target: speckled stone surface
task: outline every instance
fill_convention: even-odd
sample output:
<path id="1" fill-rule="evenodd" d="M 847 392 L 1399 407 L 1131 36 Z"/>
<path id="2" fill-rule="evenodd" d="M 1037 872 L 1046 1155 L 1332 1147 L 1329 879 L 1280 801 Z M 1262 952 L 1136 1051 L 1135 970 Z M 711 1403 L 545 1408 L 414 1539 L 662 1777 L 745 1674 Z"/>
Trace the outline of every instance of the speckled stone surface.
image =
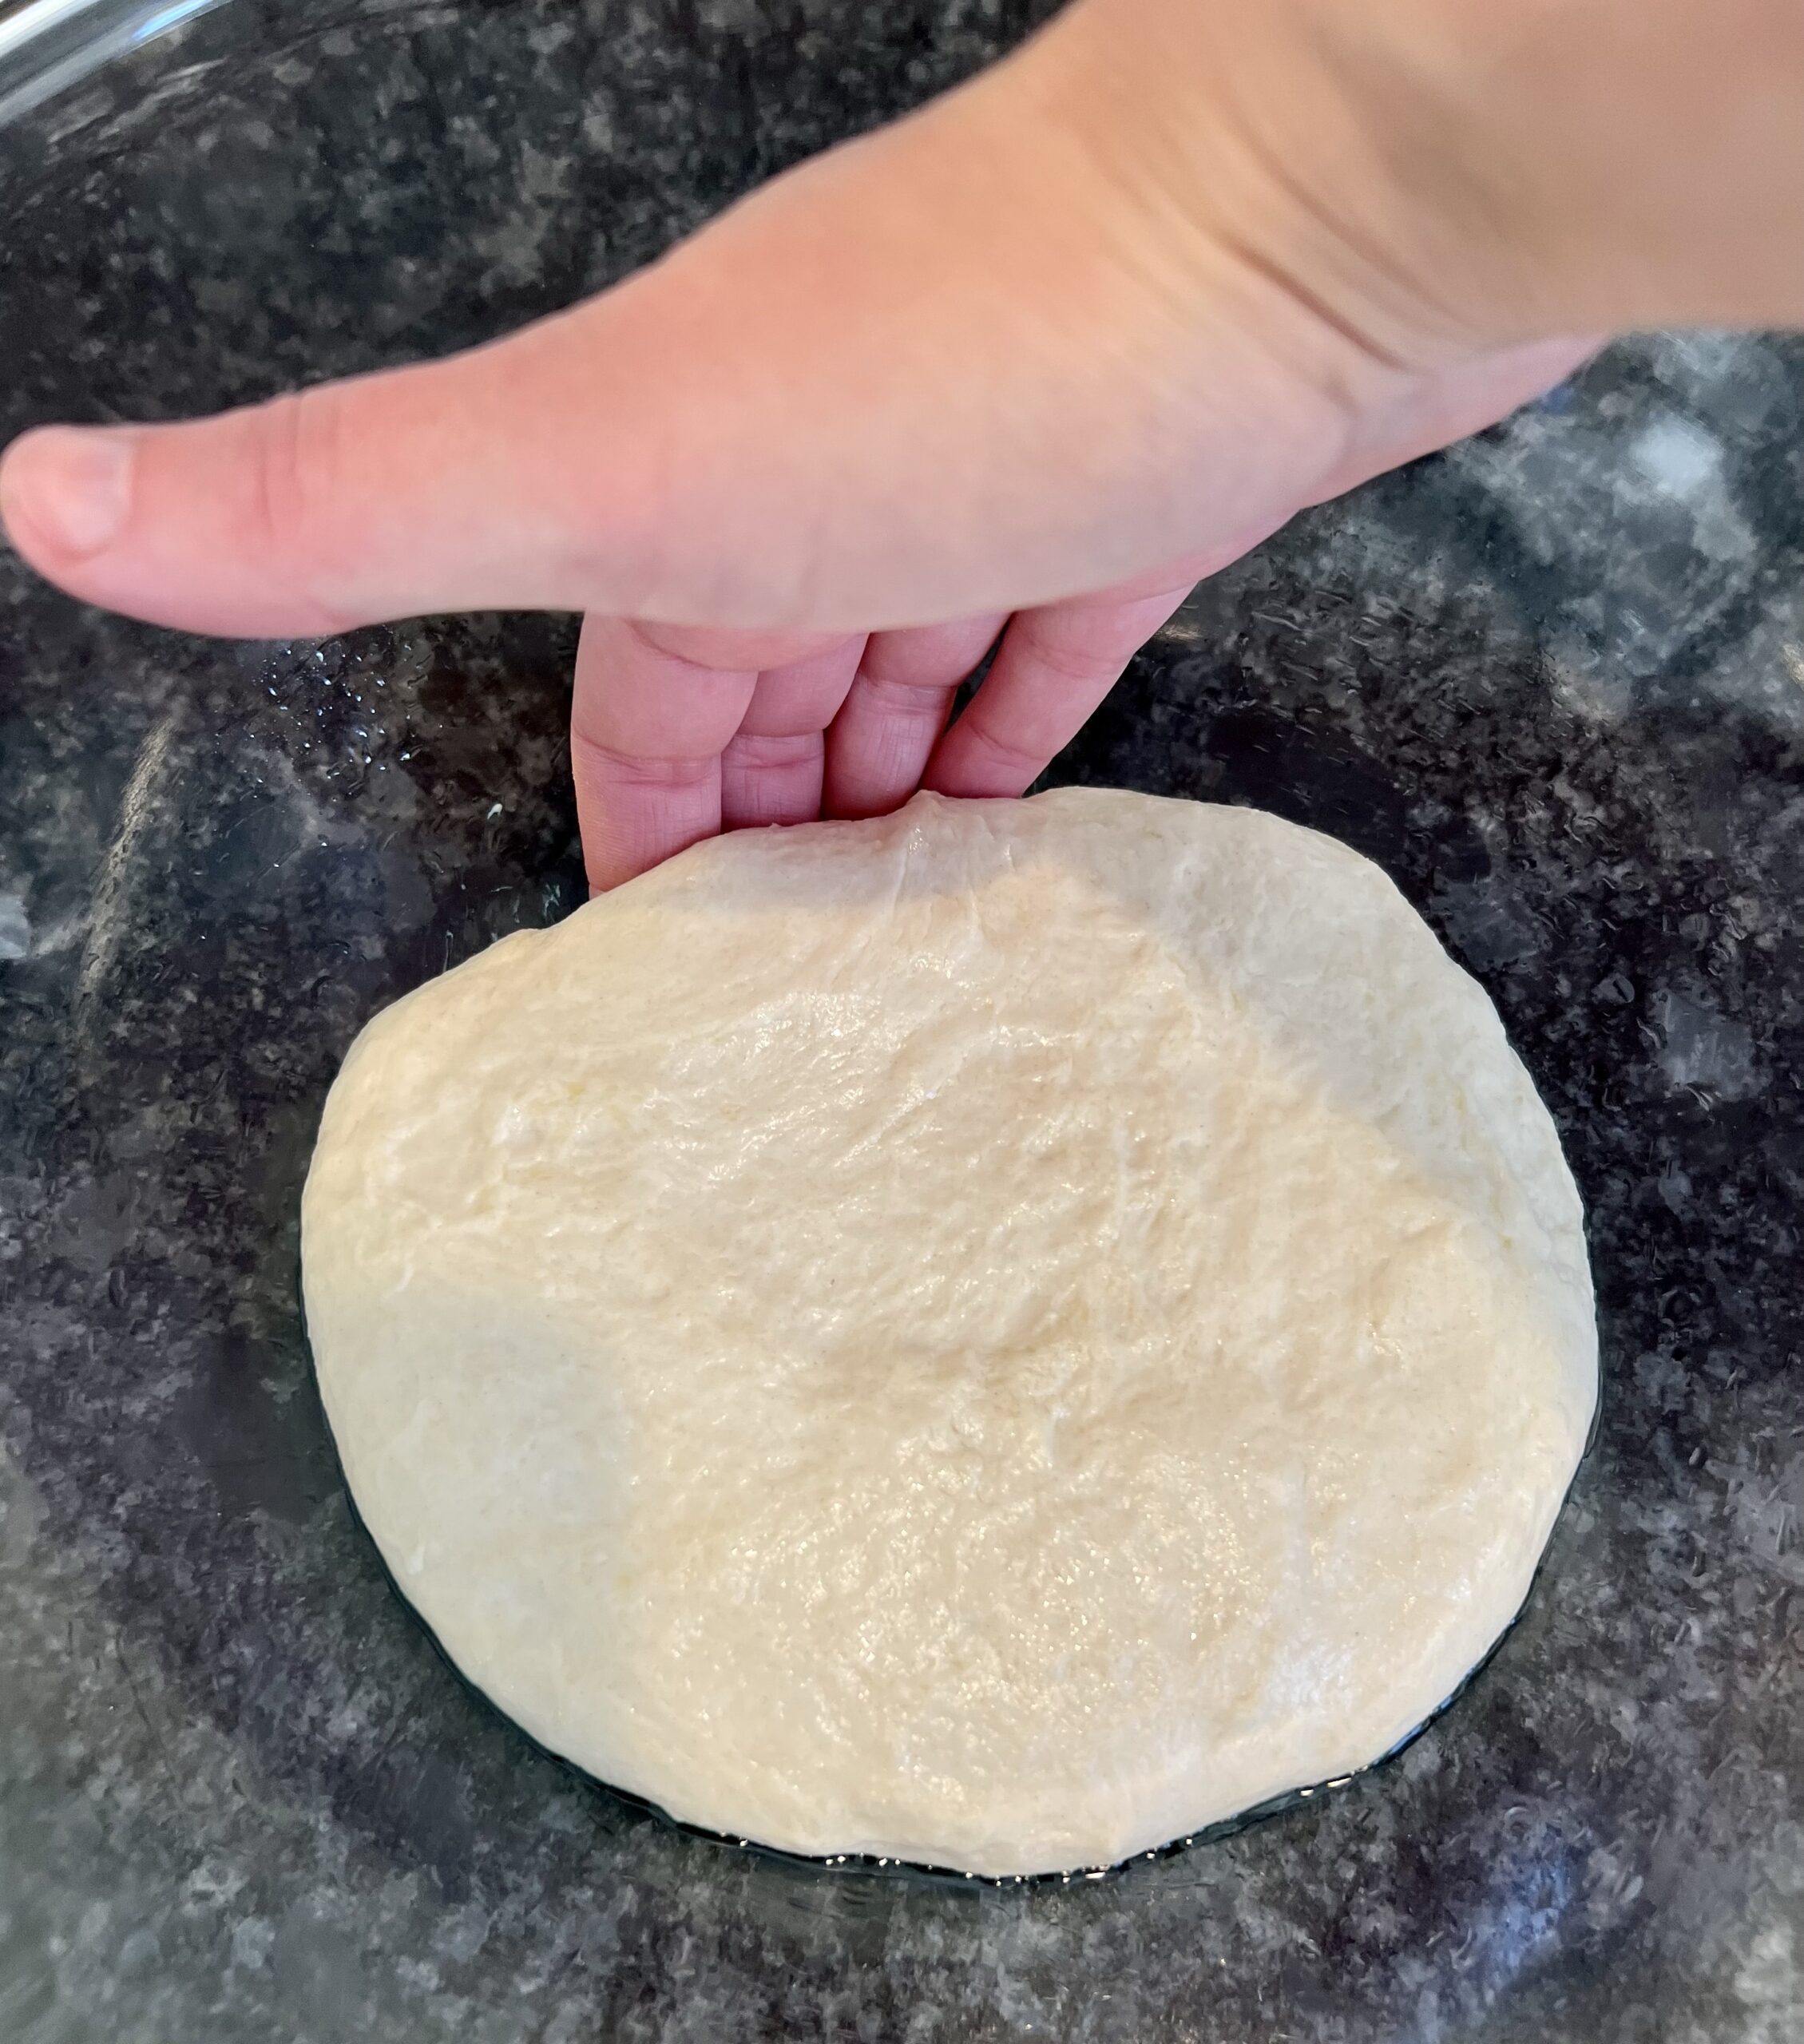
<path id="1" fill-rule="evenodd" d="M 1604 1417 L 1528 1614 L 1469 1693 L 1398 1762 L 1249 1832 L 1092 1882 L 1004 1891 L 786 1868 L 672 1829 L 539 1756 L 452 1678 L 386 1583 L 341 1495 L 296 1311 L 296 1202 L 319 1103 L 351 1034 L 378 1005 L 508 929 L 561 913 L 579 885 L 561 731 L 573 629 L 563 620 L 486 620 L 373 632 L 324 647 L 210 647 L 78 612 L 0 557 L 0 2029 L 4 2044 L 833 2040 L 1200 2040 L 1202 2044 L 1786 2044 L 1804 2033 L 1804 1420 L 1798 1389 L 1804 1046 L 1804 349 L 1703 337 L 1627 346 L 1511 426 L 1310 518 L 1203 592 L 1134 671 L 1058 774 L 1268 806 L 1339 834 L 1382 861 L 1493 994 L 1559 1121 L 1591 1208 L 1606 1371 Z M 176 411 L 474 339 L 620 273 L 771 168 L 958 76 L 1024 25 L 977 0 L 869 10 L 833 0 L 573 0 L 300 10 L 237 0 L 0 139 L 0 422 Z"/>

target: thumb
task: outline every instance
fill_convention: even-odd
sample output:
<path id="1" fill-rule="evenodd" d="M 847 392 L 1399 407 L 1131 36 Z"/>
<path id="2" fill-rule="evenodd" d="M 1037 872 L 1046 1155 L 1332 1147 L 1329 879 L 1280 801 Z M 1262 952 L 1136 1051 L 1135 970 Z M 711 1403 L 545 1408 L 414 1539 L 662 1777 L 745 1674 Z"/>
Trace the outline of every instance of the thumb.
<path id="1" fill-rule="evenodd" d="M 983 142 L 948 101 L 931 151 L 906 125 L 817 160 L 747 200 L 666 259 L 602 296 L 494 343 L 438 362 L 319 386 L 220 416 L 171 426 L 42 430 L 21 438 L 0 466 L 0 513 L 26 560 L 77 596 L 168 625 L 244 636 L 311 635 L 425 612 L 498 608 L 580 609 L 682 624 L 787 626 L 823 604 L 844 617 L 881 592 L 846 574 L 846 551 L 907 550 L 926 496 L 949 486 L 922 439 L 988 323 L 979 264 L 957 259 L 934 156 Z M 838 529 L 837 560 L 823 568 L 822 533 Z"/>
<path id="2" fill-rule="evenodd" d="M 1074 91 L 1055 29 L 1037 44 L 914 119 L 804 164 L 619 288 L 501 342 L 438 362 L 330 384 L 192 424 L 28 434 L 0 467 L 0 514 L 25 558 L 77 596 L 172 626 L 237 635 L 307 635 L 435 610 L 514 608 L 580 608 L 675 624 L 851 632 L 1023 607 L 1119 580 L 1209 540 L 1211 521 L 1241 526 L 1286 514 L 1344 428 L 1346 369 L 1318 404 L 1277 366 L 1288 356 L 1212 272 L 1195 224 L 1137 201 L 1069 113 Z"/>
<path id="3" fill-rule="evenodd" d="M 33 567 L 78 597 L 166 625 L 236 636 L 307 636 L 422 612 L 496 607 L 578 607 L 593 582 L 642 574 L 636 549 L 651 527 L 648 436 L 604 399 L 574 415 L 570 335 L 550 322 L 498 343 L 435 363 L 322 385 L 210 418 L 170 426 L 41 429 L 22 436 L 0 462 L 0 511 L 14 544 Z"/>

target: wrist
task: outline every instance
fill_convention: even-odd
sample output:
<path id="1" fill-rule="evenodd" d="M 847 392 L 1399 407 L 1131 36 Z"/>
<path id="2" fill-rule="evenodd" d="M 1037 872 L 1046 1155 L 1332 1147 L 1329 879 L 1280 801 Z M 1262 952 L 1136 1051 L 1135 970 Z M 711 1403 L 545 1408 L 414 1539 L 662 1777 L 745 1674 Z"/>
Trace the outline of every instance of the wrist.
<path id="1" fill-rule="evenodd" d="M 1681 323 L 1804 324 L 1804 0 L 1080 0 L 1054 27 L 1075 118 L 1114 125 L 1144 176 L 1180 211 L 1269 243 L 1335 316 L 1388 356 L 1421 362 L 1562 334 Z"/>
<path id="2" fill-rule="evenodd" d="M 1500 289 L 1493 272 L 1508 256 L 1508 235 L 1481 164 L 1463 162 L 1441 132 L 1463 83 L 1467 51 L 1402 29 L 1405 9 L 1423 14 L 1438 0 L 1077 0 L 1025 55 L 1047 77 L 1042 119 L 1079 133 L 1131 208 L 1160 221 L 1168 244 L 1192 244 L 1208 263 L 1225 250 L 1265 271 L 1318 325 L 1338 331 L 1380 363 L 1425 370 L 1495 344 L 1493 302 L 1520 303 L 1520 293 Z"/>
<path id="3" fill-rule="evenodd" d="M 1513 343 L 1553 334 L 1670 324 L 1804 323 L 1804 0 L 1280 0 L 1300 49 L 1341 84 L 1398 224 L 1405 274 L 1489 341 Z"/>

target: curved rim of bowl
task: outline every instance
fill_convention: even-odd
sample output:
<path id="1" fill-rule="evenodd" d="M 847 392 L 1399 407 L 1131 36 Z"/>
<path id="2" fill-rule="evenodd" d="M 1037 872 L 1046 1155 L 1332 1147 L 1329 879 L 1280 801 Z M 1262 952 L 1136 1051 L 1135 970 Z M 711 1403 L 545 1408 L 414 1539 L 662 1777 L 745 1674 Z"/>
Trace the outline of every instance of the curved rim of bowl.
<path id="1" fill-rule="evenodd" d="M 224 0 L 31 0 L 15 14 L 0 17 L 0 129 L 38 107 L 51 97 L 77 85 L 110 61 L 171 32 Z"/>

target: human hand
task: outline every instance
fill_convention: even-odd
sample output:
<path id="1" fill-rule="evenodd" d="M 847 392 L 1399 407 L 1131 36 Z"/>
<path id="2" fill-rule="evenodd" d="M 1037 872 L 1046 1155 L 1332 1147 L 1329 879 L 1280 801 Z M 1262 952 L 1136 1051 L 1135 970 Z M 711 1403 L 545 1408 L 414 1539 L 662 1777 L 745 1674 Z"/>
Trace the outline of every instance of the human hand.
<path id="1" fill-rule="evenodd" d="M 532 606 L 586 611 L 572 717 L 578 799 L 592 881 L 609 886 L 719 826 L 887 808 L 922 782 L 958 794 L 1018 793 L 1077 728 L 1140 643 L 1207 574 L 1310 503 L 1495 418 L 1568 370 L 1591 343 L 1563 331 L 1592 300 L 1520 256 L 1518 223 L 1489 224 L 1459 148 L 1421 137 L 1425 107 L 1448 125 L 1446 91 L 1394 53 L 1362 66 L 1308 21 L 1306 1 L 1081 0 L 1025 51 L 919 115 L 779 179 L 653 267 L 577 310 L 447 362 L 357 379 L 189 426 L 27 435 L 0 469 L 0 509 L 26 557 L 77 596 L 187 629 L 248 634 L 322 632 L 427 610 Z M 997 662 L 964 718 L 941 735 L 954 688 L 1001 630 Z M 1420 152 L 1457 164 L 1458 205 L 1419 196 Z"/>

